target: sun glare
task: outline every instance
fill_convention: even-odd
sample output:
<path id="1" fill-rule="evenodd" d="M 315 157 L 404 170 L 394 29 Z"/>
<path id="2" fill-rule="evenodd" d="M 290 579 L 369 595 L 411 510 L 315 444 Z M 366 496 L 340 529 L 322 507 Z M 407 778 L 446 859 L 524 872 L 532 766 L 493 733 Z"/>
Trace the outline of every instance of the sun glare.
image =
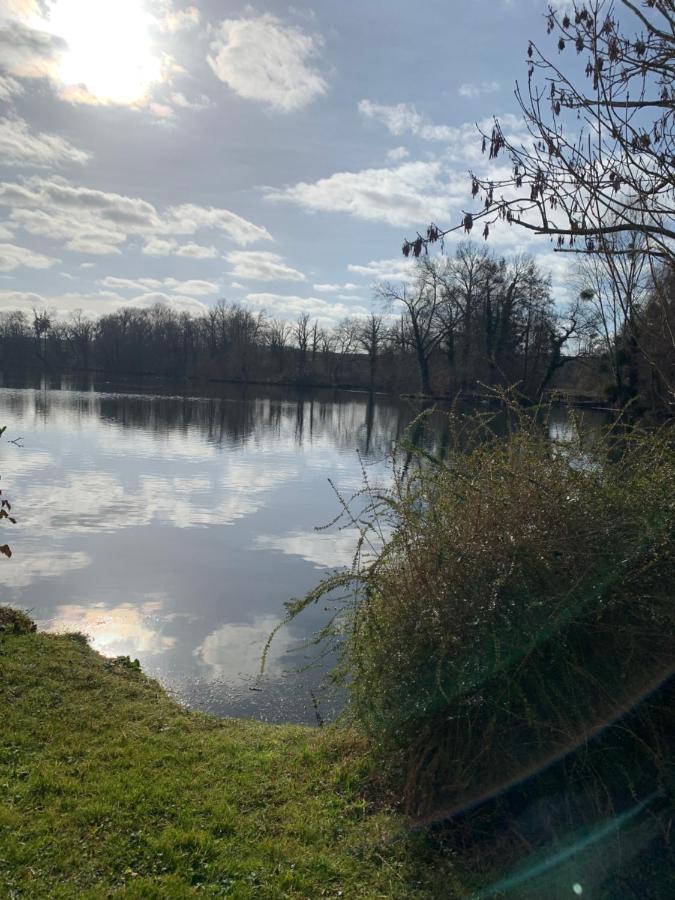
<path id="1" fill-rule="evenodd" d="M 126 104 L 130 105 L 142 102 L 162 76 L 161 60 L 153 44 L 151 29 L 154 20 L 141 0 L 56 0 L 49 13 L 49 29 L 66 42 L 67 48 L 61 59 L 58 75 L 66 88 L 66 94 L 77 95 L 80 100 L 89 97 L 93 102 Z"/>

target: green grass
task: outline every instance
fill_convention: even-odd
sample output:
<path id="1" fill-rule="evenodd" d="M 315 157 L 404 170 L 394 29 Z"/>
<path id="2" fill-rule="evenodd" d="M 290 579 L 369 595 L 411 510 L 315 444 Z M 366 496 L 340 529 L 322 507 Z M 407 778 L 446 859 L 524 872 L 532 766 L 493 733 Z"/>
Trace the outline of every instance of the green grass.
<path id="1" fill-rule="evenodd" d="M 373 898 L 466 896 L 457 883 L 450 861 L 429 850 L 422 835 L 411 835 L 395 812 L 368 798 L 367 787 L 373 775 L 365 747 L 347 730 L 330 727 L 322 730 L 219 719 L 187 711 L 173 702 L 156 682 L 120 662 L 114 663 L 95 653 L 81 637 L 15 632 L 21 628 L 0 627 L 0 893 L 1 897 L 100 898 L 176 898 L 193 896 L 247 898 Z"/>

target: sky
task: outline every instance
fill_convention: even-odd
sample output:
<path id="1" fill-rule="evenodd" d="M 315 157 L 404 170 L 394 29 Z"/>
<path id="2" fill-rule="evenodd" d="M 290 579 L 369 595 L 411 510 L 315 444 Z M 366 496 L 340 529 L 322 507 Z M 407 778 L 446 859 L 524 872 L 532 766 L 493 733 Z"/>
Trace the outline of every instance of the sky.
<path id="1" fill-rule="evenodd" d="M 524 79 L 528 37 L 546 46 L 543 0 L 430 0 L 417 4 L 395 0 L 330 0 L 247 3 L 211 0 L 0 0 L 0 310 L 48 307 L 64 317 L 79 309 L 93 317 L 127 306 L 146 307 L 158 302 L 198 315 L 220 299 L 291 321 L 305 311 L 326 325 L 375 309 L 373 286 L 383 279 L 399 281 L 410 274 L 400 244 L 430 224 L 455 225 L 470 204 L 468 169 L 487 174 L 476 122 L 489 129 L 494 114 L 513 137 L 522 131 L 513 94 L 515 79 Z M 564 291 L 565 260 L 553 253 L 549 241 L 503 226 L 493 232 L 489 244 L 497 253 L 530 253 L 552 275 L 555 293 Z"/>

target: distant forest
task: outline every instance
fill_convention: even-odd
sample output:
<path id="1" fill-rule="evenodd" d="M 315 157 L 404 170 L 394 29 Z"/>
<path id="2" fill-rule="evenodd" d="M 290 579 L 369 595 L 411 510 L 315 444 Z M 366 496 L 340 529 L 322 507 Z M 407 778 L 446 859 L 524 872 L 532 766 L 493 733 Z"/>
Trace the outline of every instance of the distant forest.
<path id="1" fill-rule="evenodd" d="M 553 388 L 619 405 L 632 400 L 639 406 L 660 411 L 672 410 L 675 380 L 671 338 L 675 330 L 675 277 L 666 270 L 632 279 L 631 296 L 619 295 L 595 257 L 579 263 L 570 293 L 576 299 L 561 306 L 552 295 L 550 280 L 530 257 L 501 258 L 471 243 L 462 243 L 453 256 L 421 257 L 416 263 L 414 276 L 407 284 L 382 283 L 375 288 L 374 311 L 367 317 L 349 318 L 328 329 L 305 313 L 292 323 L 221 301 L 198 318 L 160 305 L 144 309 L 128 307 L 93 320 L 78 312 L 63 320 L 44 309 L 0 313 L 0 366 L 4 369 L 95 370 L 113 374 L 150 374 L 163 377 L 361 388 L 442 396 L 483 392 L 486 386 L 514 386 L 523 398 L 537 402 Z"/>

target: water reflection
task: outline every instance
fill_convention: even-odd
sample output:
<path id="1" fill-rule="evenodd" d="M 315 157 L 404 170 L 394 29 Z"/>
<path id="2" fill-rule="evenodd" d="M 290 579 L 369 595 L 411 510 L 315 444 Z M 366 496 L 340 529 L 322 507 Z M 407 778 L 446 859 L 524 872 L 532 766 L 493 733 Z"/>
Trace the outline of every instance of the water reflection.
<path id="1" fill-rule="evenodd" d="M 52 630 L 63 632 L 80 632 L 86 635 L 97 650 L 105 655 L 159 654 L 174 647 L 177 638 L 164 635 L 161 630 L 166 617 L 162 615 L 163 599 L 149 599 L 137 606 L 127 603 L 108 608 L 104 603 L 94 603 L 89 607 L 74 604 L 59 606 L 51 623 Z"/>
<path id="2" fill-rule="evenodd" d="M 356 544 L 356 530 L 316 532 L 315 527 L 333 519 L 339 507 L 332 485 L 348 497 L 362 485 L 362 464 L 372 482 L 388 477 L 386 462 L 393 445 L 419 410 L 411 404 L 363 394 L 330 392 L 305 394 L 289 390 L 207 386 L 181 393 L 178 386 L 53 378 L 15 379 L 5 375 L 0 393 L 0 424 L 7 426 L 9 436 L 23 436 L 23 447 L 0 443 L 2 488 L 14 503 L 19 522 L 11 531 L 13 558 L 3 563 L 0 601 L 30 610 L 41 625 L 86 632 L 101 652 L 139 657 L 144 667 L 190 705 L 224 714 L 260 716 L 274 720 L 315 721 L 311 693 L 321 673 L 292 674 L 307 664 L 307 651 L 299 645 L 324 624 L 327 611 L 316 606 L 275 640 L 266 679 L 257 683 L 259 653 L 268 633 L 284 614 L 283 602 L 315 586 L 319 569 L 349 564 Z M 439 417 L 424 436 L 428 449 L 438 453 L 447 439 L 446 421 Z"/>

